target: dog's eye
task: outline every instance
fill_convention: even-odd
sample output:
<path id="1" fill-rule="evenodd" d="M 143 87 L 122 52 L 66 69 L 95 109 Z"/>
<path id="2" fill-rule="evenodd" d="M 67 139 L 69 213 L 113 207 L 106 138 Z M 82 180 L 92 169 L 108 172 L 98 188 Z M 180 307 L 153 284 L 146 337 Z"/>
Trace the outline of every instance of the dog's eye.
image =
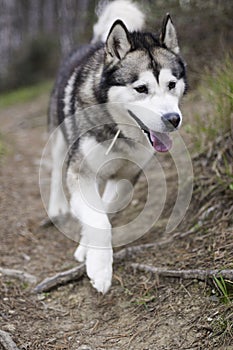
<path id="1" fill-rule="evenodd" d="M 168 89 L 171 90 L 175 88 L 176 86 L 176 82 L 174 81 L 170 81 L 168 84 Z"/>
<path id="2" fill-rule="evenodd" d="M 148 89 L 146 85 L 142 85 L 134 88 L 138 93 L 143 93 L 148 94 Z"/>

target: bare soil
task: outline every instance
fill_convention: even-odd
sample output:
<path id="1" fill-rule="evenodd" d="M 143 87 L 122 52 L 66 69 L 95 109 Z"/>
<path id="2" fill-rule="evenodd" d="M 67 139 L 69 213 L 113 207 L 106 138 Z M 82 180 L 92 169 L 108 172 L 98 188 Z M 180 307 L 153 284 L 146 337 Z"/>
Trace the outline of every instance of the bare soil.
<path id="1" fill-rule="evenodd" d="M 196 268 L 233 268 L 233 221 L 232 217 L 233 199 L 232 193 L 226 186 L 218 187 L 211 167 L 216 157 L 213 151 L 209 157 L 203 156 L 192 161 L 195 173 L 194 194 L 188 212 L 176 232 L 188 232 L 192 228 L 192 233 L 181 238 L 175 239 L 173 243 L 138 254 L 132 259 L 114 265 L 113 283 L 109 292 L 103 296 L 97 293 L 91 286 L 87 277 L 57 288 L 50 292 L 37 295 L 32 293 L 32 287 L 24 282 L 2 275 L 0 282 L 0 329 L 9 333 L 19 349 L 46 350 L 59 349 L 80 350 L 121 349 L 138 350 L 233 349 L 233 311 L 231 303 L 224 304 L 218 290 L 213 283 L 166 278 L 159 278 L 149 273 L 134 272 L 129 264 L 136 262 L 175 269 Z M 73 255 L 77 244 L 61 233 L 54 227 L 40 228 L 39 224 L 46 216 L 41 199 L 38 182 L 38 172 L 41 153 L 47 139 L 46 120 L 47 97 L 43 96 L 32 102 L 1 110 L 1 132 L 7 150 L 0 162 L 0 237 L 1 243 L 0 266 L 4 268 L 18 269 L 36 276 L 39 281 L 60 271 L 76 266 Z M 177 186 L 177 177 L 170 158 L 164 156 L 164 164 L 168 186 L 168 191 L 164 213 L 160 221 L 145 235 L 132 244 L 158 241 L 169 237 L 164 231 L 164 223 L 169 216 L 174 200 L 174 192 Z M 133 216 L 137 206 L 145 195 L 146 183 L 142 177 L 136 188 L 136 203 L 115 219 L 119 223 L 127 217 Z M 194 106 L 187 100 L 185 107 L 188 113 Z"/>

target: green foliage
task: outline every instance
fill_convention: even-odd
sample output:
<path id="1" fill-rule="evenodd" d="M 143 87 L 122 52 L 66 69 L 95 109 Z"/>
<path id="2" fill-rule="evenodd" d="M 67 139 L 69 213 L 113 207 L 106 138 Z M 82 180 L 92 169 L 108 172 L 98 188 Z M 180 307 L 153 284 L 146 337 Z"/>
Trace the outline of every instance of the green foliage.
<path id="1" fill-rule="evenodd" d="M 0 108 L 5 108 L 10 106 L 16 104 L 27 102 L 39 96 L 44 93 L 48 94 L 51 90 L 52 85 L 51 81 L 46 81 L 39 84 L 22 88 L 6 93 L 1 94 L 0 97 Z"/>
<path id="2" fill-rule="evenodd" d="M 220 275 L 221 276 L 217 277 L 216 276 L 213 278 L 215 285 L 217 288 L 221 296 L 221 301 L 226 304 L 231 302 L 231 301 L 233 298 L 233 282 L 226 280 Z"/>
<path id="3" fill-rule="evenodd" d="M 1 134 L 0 132 L 0 164 L 3 157 L 7 152 L 7 149 L 5 144 L 3 140 L 3 138 Z"/>
<path id="4" fill-rule="evenodd" d="M 211 110 L 204 115 L 197 114 L 194 119 L 192 131 L 195 141 L 196 150 L 200 152 L 204 150 L 208 144 L 214 141 L 217 137 L 222 136 L 231 130 L 232 126 L 233 106 L 233 59 L 232 55 L 227 55 L 227 56 L 223 63 L 215 67 L 212 73 L 208 72 L 204 78 L 204 85 L 199 90 L 200 95 L 204 96 L 204 97 L 211 106 Z"/>

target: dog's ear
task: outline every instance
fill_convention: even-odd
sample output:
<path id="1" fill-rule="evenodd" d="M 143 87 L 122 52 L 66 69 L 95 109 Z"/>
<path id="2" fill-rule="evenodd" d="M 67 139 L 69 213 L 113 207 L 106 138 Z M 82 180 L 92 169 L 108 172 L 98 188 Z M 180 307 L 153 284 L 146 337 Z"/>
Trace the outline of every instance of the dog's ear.
<path id="1" fill-rule="evenodd" d="M 129 38 L 129 33 L 125 25 L 124 24 L 121 20 L 116 20 L 118 21 L 115 21 L 108 35 L 106 42 L 106 49 L 107 61 L 115 63 L 124 58 L 126 54 L 130 51 L 131 47 L 130 41 Z"/>
<path id="2" fill-rule="evenodd" d="M 170 14 L 168 12 L 164 18 L 163 22 L 162 27 L 160 38 L 162 44 L 163 44 L 170 50 L 177 54 L 179 54 L 179 49 L 176 31 L 171 18 Z"/>

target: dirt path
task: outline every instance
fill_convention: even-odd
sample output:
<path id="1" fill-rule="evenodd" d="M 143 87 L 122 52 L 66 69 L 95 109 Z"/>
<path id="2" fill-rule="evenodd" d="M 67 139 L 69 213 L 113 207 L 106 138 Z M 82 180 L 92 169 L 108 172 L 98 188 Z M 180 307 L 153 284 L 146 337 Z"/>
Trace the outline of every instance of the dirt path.
<path id="1" fill-rule="evenodd" d="M 106 296 L 98 295 L 91 287 L 87 278 L 60 287 L 52 292 L 39 295 L 32 294 L 27 284 L 1 275 L 0 294 L 1 301 L 0 312 L 0 329 L 9 332 L 20 350 L 33 349 L 46 350 L 55 349 L 84 350 L 115 349 L 153 350 L 200 349 L 233 349 L 227 329 L 224 325 L 231 314 L 229 306 L 222 305 L 212 288 L 206 284 L 195 281 L 184 281 L 168 279 L 160 279 L 145 273 L 133 273 L 128 261 L 114 266 L 113 286 Z M 1 111 L 1 132 L 7 151 L 0 165 L 0 235 L 1 243 L 0 266 L 22 270 L 34 275 L 40 280 L 59 271 L 75 266 L 73 255 L 76 244 L 54 228 L 39 229 L 38 224 L 46 215 L 41 200 L 38 182 L 38 171 L 41 152 L 46 140 L 46 122 L 45 111 L 47 107 L 47 99 L 43 96 L 35 101 Z M 203 231 L 196 235 L 176 241 L 171 245 L 145 252 L 135 257 L 132 261 L 146 263 L 161 267 L 192 268 L 219 266 L 219 260 L 215 258 L 218 250 L 214 245 L 215 237 Z M 167 237 L 164 233 L 164 220 L 168 217 L 172 203 L 172 194 L 177 178 L 169 158 L 164 158 L 164 166 L 167 175 L 168 191 L 164 213 L 161 220 L 137 243 L 154 241 Z M 146 180 L 142 178 L 138 183 L 134 205 L 129 208 L 125 215 L 119 216 L 116 220 L 120 223 L 127 217 L 134 216 L 143 201 Z M 232 227 L 226 226 L 219 234 L 218 244 L 227 244 L 232 236 Z M 188 219 L 182 226 L 183 233 L 190 228 Z M 227 264 L 231 255 L 229 247 L 225 256 Z M 192 214 L 192 205 L 188 217 Z"/>

